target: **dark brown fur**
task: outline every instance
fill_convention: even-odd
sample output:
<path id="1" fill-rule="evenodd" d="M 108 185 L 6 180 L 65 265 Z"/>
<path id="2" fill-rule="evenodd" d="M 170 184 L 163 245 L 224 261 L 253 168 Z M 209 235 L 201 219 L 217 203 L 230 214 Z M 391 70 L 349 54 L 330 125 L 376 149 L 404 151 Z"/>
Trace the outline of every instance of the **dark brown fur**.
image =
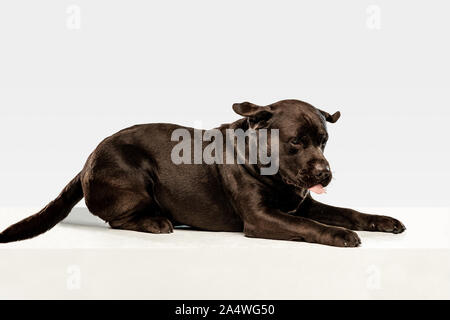
<path id="1" fill-rule="evenodd" d="M 209 165 L 182 164 L 178 166 L 171 161 L 171 150 L 177 142 L 171 142 L 172 131 L 182 127 L 171 124 L 151 124 L 134 126 L 123 130 L 102 141 L 88 159 L 83 169 L 69 184 L 56 199 L 38 213 L 13 225 L 0 233 L 0 242 L 9 242 L 33 237 L 48 230 L 67 216 L 74 205 L 84 197 L 88 208 L 91 212 L 106 221 L 114 228 L 155 233 L 171 233 L 175 225 L 187 225 L 197 229 L 215 231 L 240 231 L 249 237 L 304 241 L 336 246 L 353 247 L 361 244 L 358 235 L 349 229 L 399 233 L 406 229 L 397 219 L 384 216 L 363 214 L 354 210 L 334 207 L 319 203 L 311 198 L 308 188 L 319 183 L 325 186 L 332 180 L 329 165 L 322 152 L 327 139 L 326 122 L 336 122 L 341 113 L 331 115 L 299 100 L 286 100 L 262 107 L 247 102 L 233 105 L 233 109 L 244 118 L 233 123 L 221 126 L 219 130 L 255 128 L 280 129 L 280 169 L 278 174 L 271 176 L 261 176 L 258 170 L 260 165 L 217 164 Z M 193 128 L 187 128 L 192 134 Z"/>

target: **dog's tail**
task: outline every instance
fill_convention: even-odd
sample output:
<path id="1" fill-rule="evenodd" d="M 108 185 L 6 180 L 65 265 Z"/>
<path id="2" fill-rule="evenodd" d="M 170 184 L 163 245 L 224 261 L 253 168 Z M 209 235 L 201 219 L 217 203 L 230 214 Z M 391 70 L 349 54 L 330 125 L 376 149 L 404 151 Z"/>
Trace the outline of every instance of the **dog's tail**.
<path id="1" fill-rule="evenodd" d="M 81 183 L 80 172 L 62 191 L 56 199 L 51 202 L 39 212 L 12 225 L 0 233 L 0 243 L 4 243 L 27 239 L 34 237 L 47 231 L 68 216 L 71 210 L 83 197 L 83 193 Z"/>

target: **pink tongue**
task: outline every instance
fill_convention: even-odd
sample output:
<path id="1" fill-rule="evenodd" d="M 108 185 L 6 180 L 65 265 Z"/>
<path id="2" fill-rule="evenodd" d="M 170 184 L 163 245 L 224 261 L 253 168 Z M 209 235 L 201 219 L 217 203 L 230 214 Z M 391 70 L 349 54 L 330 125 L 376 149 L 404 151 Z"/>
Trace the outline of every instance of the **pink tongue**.
<path id="1" fill-rule="evenodd" d="M 310 188 L 309 189 L 309 190 L 317 194 L 321 194 L 326 193 L 326 189 L 320 184 L 314 186 Z"/>

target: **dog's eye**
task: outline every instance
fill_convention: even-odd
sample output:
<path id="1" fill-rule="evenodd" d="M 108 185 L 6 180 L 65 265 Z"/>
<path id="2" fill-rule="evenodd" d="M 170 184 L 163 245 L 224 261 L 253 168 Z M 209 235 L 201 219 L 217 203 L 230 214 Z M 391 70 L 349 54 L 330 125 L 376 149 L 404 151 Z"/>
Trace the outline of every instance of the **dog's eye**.
<path id="1" fill-rule="evenodd" d="M 305 144 L 306 142 L 306 137 L 304 136 L 300 137 L 296 137 L 291 140 L 291 143 L 295 145 Z"/>

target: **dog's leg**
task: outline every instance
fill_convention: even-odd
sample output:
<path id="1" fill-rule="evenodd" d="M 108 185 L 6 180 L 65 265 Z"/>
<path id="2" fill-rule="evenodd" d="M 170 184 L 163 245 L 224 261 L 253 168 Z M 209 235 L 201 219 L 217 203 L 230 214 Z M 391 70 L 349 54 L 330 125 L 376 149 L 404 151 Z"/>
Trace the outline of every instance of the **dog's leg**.
<path id="1" fill-rule="evenodd" d="M 294 216 L 277 209 L 267 202 L 267 186 L 261 183 L 250 176 L 241 174 L 239 171 L 231 171 L 225 171 L 222 176 L 229 187 L 229 195 L 236 210 L 243 222 L 243 233 L 248 237 L 261 238 L 279 240 L 294 240 L 343 247 L 357 247 L 361 242 L 358 236 L 355 232 L 341 227 L 331 226 L 303 217 Z"/>
<path id="2" fill-rule="evenodd" d="M 366 214 L 351 209 L 335 207 L 321 203 L 308 196 L 294 214 L 294 215 L 304 217 L 330 225 L 343 227 L 354 230 L 399 233 L 403 232 L 406 228 L 399 220 L 387 216 Z"/>
<path id="3" fill-rule="evenodd" d="M 169 219 L 165 217 L 161 216 L 157 216 L 145 215 L 141 214 L 134 217 L 130 217 L 130 218 L 124 221 L 119 220 L 108 222 L 112 228 L 126 230 L 143 232 L 154 233 L 173 233 L 173 226 Z"/>
<path id="4" fill-rule="evenodd" d="M 248 237 L 252 237 L 281 240 L 292 240 L 303 241 L 341 247 L 357 247 L 361 242 L 358 236 L 355 232 L 344 228 L 326 225 L 307 218 L 294 216 L 275 210 L 266 208 L 252 213 L 247 212 L 244 222 L 244 234 Z"/>

